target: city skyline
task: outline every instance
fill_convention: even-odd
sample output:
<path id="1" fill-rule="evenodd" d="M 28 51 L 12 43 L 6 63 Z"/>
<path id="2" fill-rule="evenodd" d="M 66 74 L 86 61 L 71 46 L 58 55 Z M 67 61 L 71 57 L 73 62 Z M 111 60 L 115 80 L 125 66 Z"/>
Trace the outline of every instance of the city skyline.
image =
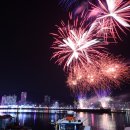
<path id="1" fill-rule="evenodd" d="M 55 99 L 59 99 L 60 100 L 68 103 L 73 102 L 73 95 L 66 85 L 66 77 L 61 67 L 56 65 L 53 60 L 50 60 L 53 51 L 49 48 L 52 44 L 52 38 L 50 35 L 51 32 L 55 31 L 54 25 L 59 24 L 61 19 L 67 20 L 65 15 L 68 15 L 64 11 L 58 4 L 58 0 L 52 1 L 51 0 L 47 1 L 28 1 L 22 0 L 24 1 L 17 1 L 16 3 L 12 1 L 7 4 L 3 2 L 1 24 L 1 37 L 2 35 L 0 49 L 1 49 L 0 54 L 0 88 L 1 86 L 0 96 L 7 94 L 13 93 L 20 94 L 21 91 L 27 91 L 29 99 L 35 102 L 40 102 L 43 95 L 49 95 Z M 130 62 L 130 54 L 129 50 L 130 44 L 129 45 L 130 39 L 130 32 L 126 30 L 127 36 L 124 34 L 121 36 L 123 40 L 117 44 L 113 44 L 109 45 L 108 49 L 113 52 L 117 55 L 122 54 Z M 129 84 L 125 84 L 119 89 L 113 90 L 113 95 L 118 96 L 121 94 L 129 93 L 130 89 Z"/>
<path id="2" fill-rule="evenodd" d="M 59 101 L 61 100 L 56 100 L 52 99 L 49 95 L 44 95 L 42 98 L 41 96 L 42 102 L 39 103 L 37 102 L 30 101 L 28 97 L 28 100 L 27 97 L 28 93 L 26 92 L 21 92 L 20 98 L 18 100 L 18 97 L 19 95 L 12 94 L 14 95 L 4 95 L 1 97 L 0 107 L 1 109 L 5 108 L 14 109 L 16 111 L 15 109 L 19 108 L 25 108 L 29 109 L 33 108 L 53 109 L 84 109 L 88 110 L 87 109 L 91 110 L 96 109 L 94 110 L 101 108 L 107 109 L 111 109 L 112 111 L 116 109 L 117 110 L 125 110 L 129 109 L 130 105 L 130 100 L 125 100 L 128 98 L 130 98 L 130 96 L 126 95 L 120 95 L 120 97 L 113 97 L 106 95 L 99 95 L 101 96 L 93 95 L 93 96 L 88 98 L 85 96 L 80 96 L 76 99 L 74 100 L 72 104 L 67 104 L 63 102 Z"/>

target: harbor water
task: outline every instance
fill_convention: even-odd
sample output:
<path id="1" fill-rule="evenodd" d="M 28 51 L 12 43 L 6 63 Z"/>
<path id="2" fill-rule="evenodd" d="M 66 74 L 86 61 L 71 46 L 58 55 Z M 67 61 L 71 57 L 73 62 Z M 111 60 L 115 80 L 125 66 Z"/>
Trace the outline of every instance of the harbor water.
<path id="1" fill-rule="evenodd" d="M 130 111 L 125 112 L 127 113 L 101 113 L 103 114 L 96 113 L 78 112 L 77 115 L 80 118 L 85 119 L 84 124 L 84 125 L 88 125 L 92 127 L 93 129 L 94 130 L 123 130 L 125 126 L 130 126 Z M 52 125 L 51 124 L 52 119 L 54 121 L 61 119 L 66 115 L 63 113 L 46 113 L 42 112 L 40 113 L 36 112 L 26 113 L 20 112 L 22 113 L 8 113 L 15 117 L 17 116 L 18 118 L 19 124 L 22 125 L 26 126 L 32 129 L 33 130 L 55 130 L 54 126 Z"/>

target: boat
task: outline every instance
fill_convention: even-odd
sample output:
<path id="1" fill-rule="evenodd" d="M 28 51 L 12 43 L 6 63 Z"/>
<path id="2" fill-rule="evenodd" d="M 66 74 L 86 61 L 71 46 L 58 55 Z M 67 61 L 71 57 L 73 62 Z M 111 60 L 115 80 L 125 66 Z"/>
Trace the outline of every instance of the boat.
<path id="1" fill-rule="evenodd" d="M 82 119 L 77 119 L 76 114 L 74 111 L 67 111 L 67 113 L 66 117 L 65 117 L 62 119 L 60 119 L 54 123 L 54 122 L 51 123 L 55 125 L 55 130 L 91 130 L 91 127 L 89 126 L 84 126 L 83 123 L 85 120 L 86 119 L 80 120 Z"/>
<path id="2" fill-rule="evenodd" d="M 0 129 L 5 129 L 7 125 L 11 123 L 14 119 L 15 118 L 10 115 L 0 115 Z"/>
<path id="3" fill-rule="evenodd" d="M 0 130 L 33 130 L 29 128 L 24 126 L 19 125 L 19 123 L 17 119 L 14 119 L 16 118 L 11 116 L 11 115 L 0 115 Z"/>
<path id="4" fill-rule="evenodd" d="M 124 130 L 130 130 L 130 127 L 125 127 Z"/>

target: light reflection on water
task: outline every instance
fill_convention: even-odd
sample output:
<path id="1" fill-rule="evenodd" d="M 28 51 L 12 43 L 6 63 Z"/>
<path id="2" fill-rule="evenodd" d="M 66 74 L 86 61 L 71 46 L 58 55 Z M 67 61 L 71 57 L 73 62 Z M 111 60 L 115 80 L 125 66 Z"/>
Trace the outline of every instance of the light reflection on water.
<path id="1" fill-rule="evenodd" d="M 87 113 L 82 112 L 78 113 L 77 114 L 78 117 L 84 119 L 84 125 L 88 125 L 92 126 L 93 130 L 123 130 L 123 129 L 125 125 L 129 125 L 130 127 L 130 113 L 128 110 L 125 115 L 125 113 L 117 113 L 105 114 Z M 35 112 L 29 113 L 23 113 L 19 112 L 18 114 L 16 113 L 11 113 L 12 116 L 16 117 L 18 116 L 19 123 L 22 125 L 24 125 L 32 128 L 32 130 L 54 130 L 54 127 L 51 125 L 50 124 L 51 120 L 55 121 L 64 117 L 64 113 L 40 113 Z M 7 113 L 9 114 L 9 110 Z"/>
<path id="2" fill-rule="evenodd" d="M 115 121 L 112 117 L 113 114 L 109 115 L 110 114 L 96 114 L 90 113 L 92 114 L 88 113 L 85 113 L 81 112 L 80 114 L 79 112 L 79 117 L 86 118 L 86 121 L 85 119 L 84 125 L 89 125 L 93 127 L 94 128 L 96 129 L 94 130 L 116 130 L 116 122 Z"/>

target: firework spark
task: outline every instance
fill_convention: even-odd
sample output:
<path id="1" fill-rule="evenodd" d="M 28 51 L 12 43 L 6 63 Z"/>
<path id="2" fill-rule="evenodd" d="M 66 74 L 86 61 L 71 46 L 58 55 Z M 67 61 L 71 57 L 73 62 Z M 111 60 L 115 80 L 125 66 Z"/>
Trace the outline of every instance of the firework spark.
<path id="1" fill-rule="evenodd" d="M 126 28 L 130 27 L 129 21 L 130 22 L 129 18 L 130 16 L 129 17 L 130 9 L 130 1 L 124 2 L 126 1 L 120 0 L 106 0 L 105 2 L 101 0 L 98 0 L 99 6 L 97 6 L 91 3 L 91 4 L 93 7 L 92 11 L 90 12 L 89 17 L 90 17 L 96 16 L 96 22 L 100 24 L 100 23 L 102 24 L 102 28 L 101 29 L 109 31 L 110 33 L 105 33 L 105 39 L 108 35 L 109 38 L 109 34 L 111 34 L 114 39 L 116 38 L 116 34 L 120 39 L 120 37 L 117 31 L 116 26 L 120 28 L 120 30 L 124 32 L 125 34 L 123 27 Z M 103 35 L 102 31 L 101 33 L 100 31 L 100 36 L 101 34 Z"/>
<path id="2" fill-rule="evenodd" d="M 96 90 L 96 94 L 98 98 L 107 97 L 111 95 L 111 89 L 108 88 L 103 90 L 101 89 L 100 88 L 97 92 Z"/>
<path id="3" fill-rule="evenodd" d="M 85 88 L 83 84 L 84 82 L 84 71 L 85 73 L 84 69 L 82 69 L 79 67 L 75 66 L 72 70 L 71 72 L 70 70 L 67 80 L 67 82 L 66 82 L 70 89 L 71 90 L 75 93 L 78 92 L 79 92 L 79 93 L 84 91 L 84 87 Z"/>
<path id="4" fill-rule="evenodd" d="M 103 108 L 107 108 L 109 103 L 110 100 L 111 102 L 112 98 L 110 97 L 111 91 L 111 90 L 107 88 L 107 89 L 102 90 L 102 89 L 99 90 L 95 92 L 97 96 L 99 101 L 101 104 Z"/>
<path id="5" fill-rule="evenodd" d="M 100 63 L 100 66 L 102 74 L 111 82 L 109 83 L 116 84 L 114 85 L 118 87 L 118 85 L 119 87 L 121 83 L 127 81 L 125 80 L 129 79 L 129 67 L 128 63 L 123 60 L 125 59 L 119 58 L 121 59 L 117 58 L 109 57 L 106 57 L 102 58 L 102 59 Z"/>
<path id="6" fill-rule="evenodd" d="M 116 0 L 98 0 L 99 6 L 97 6 L 91 3 L 93 8 L 89 15 L 85 14 L 84 11 L 81 14 L 82 7 L 79 6 L 79 10 L 78 8 L 76 13 L 82 16 L 77 18 L 78 17 L 73 18 L 72 13 L 69 17 L 68 24 L 66 24 L 62 21 L 60 26 L 56 26 L 57 28 L 57 33 L 51 33 L 54 39 L 52 47 L 54 51 L 52 59 L 56 59 L 56 63 L 63 66 L 64 70 L 69 70 L 68 73 L 67 84 L 73 92 L 80 92 L 80 93 L 93 90 L 96 92 L 98 90 L 102 90 L 111 89 L 112 87 L 116 88 L 129 79 L 129 67 L 128 63 L 121 59 L 116 57 L 111 56 L 101 51 L 104 51 L 103 42 L 98 38 L 103 38 L 105 43 L 110 43 L 107 39 L 113 38 L 115 43 L 117 37 L 121 39 L 117 30 L 117 27 L 123 32 L 125 33 L 124 29 L 130 27 L 129 13 L 130 11 L 130 1 Z M 61 3 L 66 3 L 69 8 L 74 3 L 78 0 L 61 0 Z M 91 17 L 97 17 L 91 24 L 87 25 L 88 21 L 87 20 Z"/>
<path id="7" fill-rule="evenodd" d="M 61 65 L 62 64 L 64 64 L 64 68 L 72 66 L 76 64 L 80 65 L 79 64 L 83 65 L 87 63 L 91 63 L 96 56 L 97 58 L 100 54 L 101 53 L 97 50 L 100 48 L 104 48 L 101 46 L 101 42 L 99 39 L 95 38 L 95 34 L 93 34 L 94 28 L 93 30 L 93 26 L 90 26 L 88 30 L 87 29 L 88 26 L 84 26 L 85 22 L 83 18 L 82 21 L 79 21 L 79 19 L 75 19 L 72 25 L 70 24 L 71 22 L 69 20 L 68 25 L 65 25 L 62 21 L 62 25 L 60 28 L 58 25 L 58 33 L 56 34 L 52 34 L 55 40 L 53 45 L 52 46 L 52 47 L 55 51 L 52 57 L 53 58 L 58 58 L 56 62 L 57 62 Z M 72 16 L 70 16 L 70 19 L 72 19 Z M 98 43 L 98 47 L 97 45 Z"/>
<path id="8" fill-rule="evenodd" d="M 99 100 L 103 108 L 108 108 L 109 106 L 109 102 L 113 100 L 112 99 L 111 97 L 101 97 L 103 98 L 99 98 Z"/>
<path id="9" fill-rule="evenodd" d="M 80 91 L 84 93 L 84 92 L 88 91 L 93 90 L 97 93 L 98 90 L 109 90 L 114 87 L 115 88 L 119 87 L 122 83 L 127 81 L 130 77 L 129 76 L 129 67 L 128 63 L 124 62 L 125 61 L 120 58 L 115 58 L 112 56 L 103 56 L 105 57 L 101 57 L 101 59 L 97 61 L 93 64 L 89 64 L 85 66 L 87 67 L 75 67 L 73 71 L 70 71 L 67 81 L 68 86 L 75 92 L 76 92 Z"/>
<path id="10" fill-rule="evenodd" d="M 85 68 L 83 67 L 79 67 L 75 66 L 74 68 L 75 69 L 71 71 L 70 70 L 69 75 L 67 79 L 67 84 L 74 93 L 78 92 L 81 93 L 85 93 L 83 92 L 94 90 L 94 91 L 99 88 L 100 88 L 99 83 L 100 85 L 102 80 L 100 79 L 102 78 L 100 74 L 100 70 L 99 72 L 98 69 L 95 65 L 87 64 Z"/>

